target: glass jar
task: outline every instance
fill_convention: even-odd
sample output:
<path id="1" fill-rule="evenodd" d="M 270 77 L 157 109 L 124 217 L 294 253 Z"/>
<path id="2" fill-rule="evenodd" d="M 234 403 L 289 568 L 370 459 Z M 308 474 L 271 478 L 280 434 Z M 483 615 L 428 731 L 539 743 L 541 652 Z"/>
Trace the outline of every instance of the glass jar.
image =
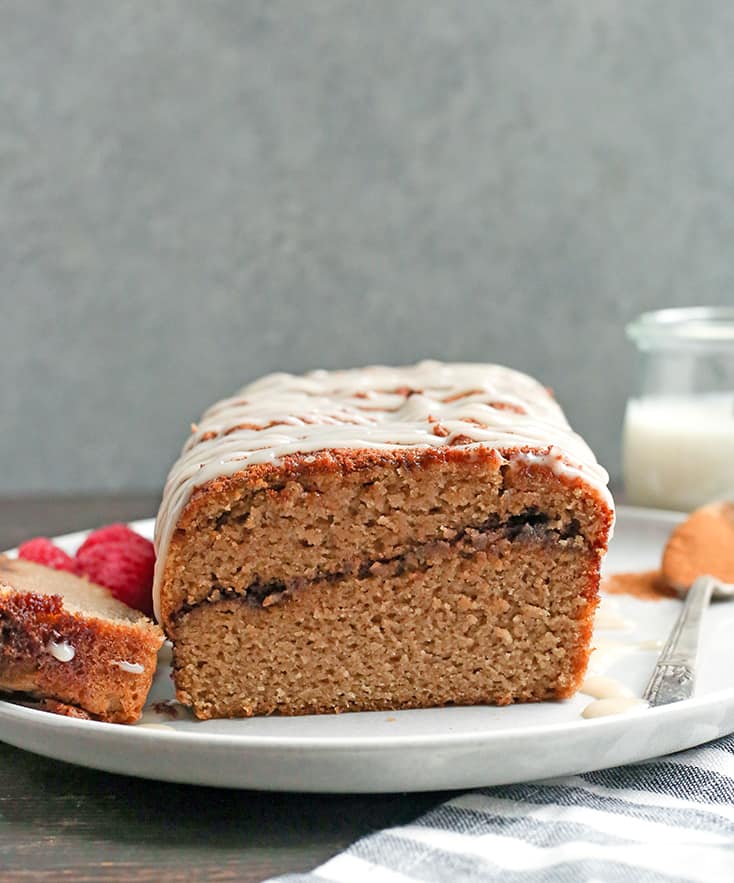
<path id="1" fill-rule="evenodd" d="M 623 437 L 623 464 L 626 499 L 630 504 L 687 511 L 715 499 L 734 499 L 734 308 L 695 307 L 647 312 L 627 326 L 627 334 L 637 345 L 640 355 L 638 394 L 628 400 Z"/>

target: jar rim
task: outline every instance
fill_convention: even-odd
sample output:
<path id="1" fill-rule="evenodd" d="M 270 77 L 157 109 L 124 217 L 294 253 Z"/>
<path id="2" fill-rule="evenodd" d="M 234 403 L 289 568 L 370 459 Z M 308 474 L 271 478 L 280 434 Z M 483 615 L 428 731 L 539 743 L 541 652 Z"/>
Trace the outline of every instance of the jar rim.
<path id="1" fill-rule="evenodd" d="M 693 307 L 669 308 L 644 313 L 626 326 L 626 335 L 643 349 L 690 344 L 707 347 L 725 347 L 734 346 L 734 307 Z"/>

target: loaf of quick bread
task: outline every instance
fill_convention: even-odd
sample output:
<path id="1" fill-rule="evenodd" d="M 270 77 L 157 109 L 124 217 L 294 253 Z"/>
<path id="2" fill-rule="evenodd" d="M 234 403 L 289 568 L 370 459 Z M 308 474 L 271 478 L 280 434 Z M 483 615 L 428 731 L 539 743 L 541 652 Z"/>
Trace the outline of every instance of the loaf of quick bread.
<path id="1" fill-rule="evenodd" d="M 567 697 L 578 688 L 587 665 L 600 570 L 614 516 L 606 475 L 583 440 L 572 431 L 551 393 L 530 377 L 497 365 L 422 363 L 407 368 L 382 367 L 266 376 L 208 410 L 193 431 L 167 481 L 156 526 L 157 563 L 154 599 L 157 614 L 172 642 L 177 697 L 201 718 L 410 708 L 540 700 Z"/>

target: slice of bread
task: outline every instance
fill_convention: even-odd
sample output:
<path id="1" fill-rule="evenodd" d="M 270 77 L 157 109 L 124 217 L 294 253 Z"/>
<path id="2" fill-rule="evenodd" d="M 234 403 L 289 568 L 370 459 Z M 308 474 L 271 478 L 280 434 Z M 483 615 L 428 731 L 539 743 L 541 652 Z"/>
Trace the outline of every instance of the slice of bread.
<path id="1" fill-rule="evenodd" d="M 0 556 L 0 691 L 25 693 L 37 698 L 77 707 L 93 718 L 106 722 L 133 723 L 139 718 L 156 669 L 157 653 L 164 640 L 162 630 L 144 615 L 114 598 L 108 589 L 68 573 L 54 570 L 28 561 Z"/>

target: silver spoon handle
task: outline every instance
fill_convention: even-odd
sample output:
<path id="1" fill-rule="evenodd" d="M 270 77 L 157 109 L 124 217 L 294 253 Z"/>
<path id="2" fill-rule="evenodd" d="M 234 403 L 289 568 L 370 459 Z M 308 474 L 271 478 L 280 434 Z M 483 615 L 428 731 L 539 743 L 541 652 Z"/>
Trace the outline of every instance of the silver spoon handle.
<path id="1" fill-rule="evenodd" d="M 692 697 L 695 684 L 695 669 L 703 612 L 709 605 L 716 580 L 710 576 L 701 576 L 694 582 L 687 594 L 682 609 L 670 635 L 659 657 L 651 677 L 643 694 L 643 698 L 653 707 L 683 700 Z"/>

